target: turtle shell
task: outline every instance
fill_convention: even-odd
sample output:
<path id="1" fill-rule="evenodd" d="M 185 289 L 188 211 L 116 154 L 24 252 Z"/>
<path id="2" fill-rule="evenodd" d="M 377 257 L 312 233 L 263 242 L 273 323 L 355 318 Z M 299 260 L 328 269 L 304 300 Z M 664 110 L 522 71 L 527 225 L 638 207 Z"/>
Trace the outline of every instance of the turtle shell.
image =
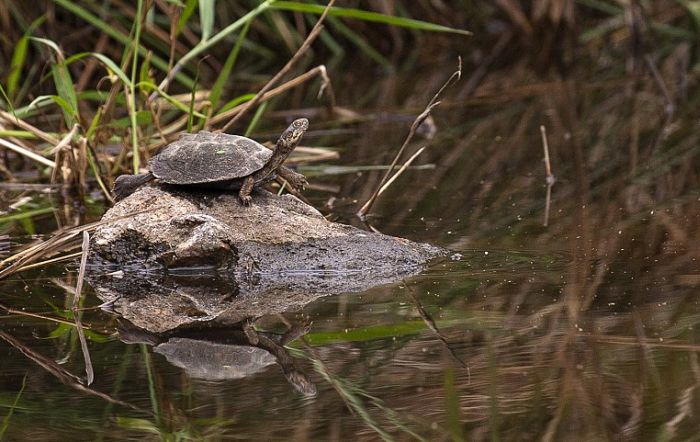
<path id="1" fill-rule="evenodd" d="M 229 134 L 201 131 L 195 134 L 186 134 L 168 146 L 151 160 L 150 169 L 154 176 L 162 181 L 172 184 L 197 184 L 227 181 L 247 176 L 263 167 L 273 154 L 271 150 L 248 138 Z"/>

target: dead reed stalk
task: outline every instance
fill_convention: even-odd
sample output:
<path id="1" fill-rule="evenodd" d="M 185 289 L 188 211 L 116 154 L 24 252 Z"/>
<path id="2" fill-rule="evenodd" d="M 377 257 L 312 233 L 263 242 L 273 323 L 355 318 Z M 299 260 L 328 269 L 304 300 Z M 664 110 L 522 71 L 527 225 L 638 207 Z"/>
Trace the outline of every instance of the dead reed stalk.
<path id="1" fill-rule="evenodd" d="M 143 411 L 141 408 L 131 404 L 114 398 L 106 394 L 90 388 L 82 384 L 80 378 L 59 365 L 56 361 L 37 352 L 7 332 L 0 330 L 0 338 L 16 349 L 64 384 L 74 389 L 102 399 L 112 404 L 124 406 L 131 409 Z"/>
<path id="2" fill-rule="evenodd" d="M 419 126 L 430 116 L 432 109 L 442 103 L 437 100 L 444 90 L 453 83 L 461 78 L 462 70 L 462 61 L 460 56 L 458 59 L 458 68 L 447 80 L 429 102 L 423 112 L 417 116 L 410 128 L 407 136 L 387 171 L 385 173 L 381 180 L 369 199 L 360 209 L 356 214 L 359 218 L 364 219 L 367 214 L 375 202 L 385 184 L 389 181 L 389 177 L 393 171 L 403 153 L 415 134 Z M 403 172 L 403 169 L 396 173 Z"/>
<path id="3" fill-rule="evenodd" d="M 0 267 L 5 266 L 0 272 L 0 280 L 19 271 L 37 266 L 32 264 L 41 258 L 68 250 L 74 249 L 77 245 L 75 238 L 84 232 L 92 230 L 101 225 L 120 219 L 124 219 L 146 211 L 139 211 L 108 221 L 99 221 L 71 228 L 58 232 L 48 240 L 35 243 L 5 259 L 0 261 Z M 47 260 L 43 262 L 44 264 L 56 261 L 54 260 Z"/>
<path id="4" fill-rule="evenodd" d="M 89 246 L 90 236 L 88 231 L 83 231 L 82 248 L 82 254 L 77 282 L 72 305 L 72 311 L 85 363 L 86 377 L 86 385 L 91 385 L 94 380 L 94 371 L 84 331 L 81 322 L 80 302 L 83 284 L 89 251 Z"/>
<path id="5" fill-rule="evenodd" d="M 322 84 L 319 94 L 320 96 L 327 88 L 330 99 L 330 107 L 335 108 L 335 98 L 332 89 L 332 85 L 325 66 L 319 65 L 291 80 L 273 89 L 264 92 L 260 97 L 259 102 L 266 101 L 287 91 L 317 76 L 321 76 Z M 234 118 L 246 108 L 247 104 L 241 104 L 217 115 L 210 119 L 210 124 L 215 124 L 232 117 Z M 230 123 L 220 130 L 223 131 L 230 126 Z"/>
<path id="6" fill-rule="evenodd" d="M 224 132 L 243 117 L 246 112 L 259 103 L 265 93 L 285 75 L 286 75 L 302 56 L 307 52 L 311 45 L 323 28 L 322 24 L 335 1 L 336 0 L 330 0 L 318 20 L 305 40 L 289 61 L 285 65 L 282 69 L 269 80 L 251 100 L 247 102 L 241 110 L 220 130 Z"/>

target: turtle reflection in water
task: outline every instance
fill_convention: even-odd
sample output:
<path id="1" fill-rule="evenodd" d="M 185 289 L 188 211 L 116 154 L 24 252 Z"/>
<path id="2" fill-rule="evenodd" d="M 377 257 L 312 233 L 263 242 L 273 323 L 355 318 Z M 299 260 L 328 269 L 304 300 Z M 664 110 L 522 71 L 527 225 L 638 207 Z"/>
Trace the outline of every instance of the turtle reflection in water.
<path id="1" fill-rule="evenodd" d="M 249 376 L 259 372 L 275 362 L 279 365 L 288 382 L 305 396 L 316 396 L 317 388 L 306 374 L 304 369 L 285 346 L 310 331 L 310 323 L 305 321 L 297 324 L 287 324 L 287 330 L 284 334 L 256 331 L 253 325 L 253 317 L 236 324 L 225 324 L 225 320 L 214 320 L 206 323 L 192 324 L 188 327 L 173 329 L 166 332 L 156 333 L 136 326 L 125 318 L 119 318 L 117 324 L 120 340 L 128 344 L 139 343 L 152 345 L 155 352 L 162 354 L 172 364 L 182 368 L 193 378 L 212 380 L 237 379 Z"/>
<path id="2" fill-rule="evenodd" d="M 244 206 L 250 204 L 252 188 L 265 184 L 278 176 L 284 179 L 292 189 L 298 192 L 307 185 L 306 177 L 282 165 L 284 161 L 299 143 L 308 128 L 308 119 L 301 118 L 294 121 L 280 136 L 273 151 L 250 139 L 242 136 L 202 131 L 196 134 L 187 134 L 169 145 L 150 161 L 150 172 L 133 175 L 121 175 L 115 181 L 114 192 L 117 200 L 123 199 L 142 185 L 155 179 L 168 184 L 227 190 L 239 190 L 239 199 Z"/>

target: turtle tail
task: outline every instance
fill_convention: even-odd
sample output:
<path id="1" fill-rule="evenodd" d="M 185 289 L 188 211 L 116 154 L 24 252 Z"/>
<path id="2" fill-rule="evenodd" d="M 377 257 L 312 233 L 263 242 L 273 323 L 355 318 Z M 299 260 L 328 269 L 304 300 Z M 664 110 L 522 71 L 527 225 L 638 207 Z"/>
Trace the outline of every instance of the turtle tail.
<path id="1" fill-rule="evenodd" d="M 150 171 L 145 173 L 130 175 L 122 175 L 116 178 L 113 190 L 116 202 L 130 195 L 140 186 L 156 178 Z"/>

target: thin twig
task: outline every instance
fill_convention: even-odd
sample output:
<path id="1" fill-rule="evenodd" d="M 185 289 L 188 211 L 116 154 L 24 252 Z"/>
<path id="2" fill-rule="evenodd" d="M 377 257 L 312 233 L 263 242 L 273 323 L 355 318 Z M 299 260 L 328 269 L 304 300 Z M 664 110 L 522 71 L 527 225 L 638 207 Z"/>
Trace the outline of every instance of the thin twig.
<path id="1" fill-rule="evenodd" d="M 548 226 L 551 203 L 551 189 L 556 180 L 552 173 L 550 161 L 548 141 L 546 130 L 545 126 L 541 125 L 540 128 L 544 152 L 545 175 L 545 179 L 547 187 L 546 204 L 543 225 Z"/>
<path id="2" fill-rule="evenodd" d="M 546 191 L 546 204 L 544 217 L 543 226 L 546 227 L 548 226 L 550 210 L 551 210 L 551 190 L 552 186 L 551 184 L 547 184 Z"/>
<path id="3" fill-rule="evenodd" d="M 84 332 L 81 323 L 79 308 L 82 289 L 89 250 L 89 243 L 90 237 L 88 231 L 83 231 L 82 250 L 82 255 L 76 287 L 73 301 L 72 310 L 81 347 L 85 363 L 86 377 L 86 385 L 91 385 L 94 379 L 94 372 Z"/>
<path id="4" fill-rule="evenodd" d="M 415 119 L 404 142 L 394 158 L 391 165 L 382 178 L 379 184 L 366 203 L 360 209 L 356 215 L 361 218 L 365 217 L 378 197 L 380 190 L 388 180 L 395 167 L 403 153 L 415 134 L 418 128 L 422 123 L 430 114 L 433 108 L 441 104 L 437 100 L 444 90 L 453 83 L 461 78 L 462 70 L 462 61 L 460 56 L 458 59 L 458 68 L 448 79 L 433 97 L 427 105 L 423 112 Z"/>
<path id="5" fill-rule="evenodd" d="M 11 263 L 10 265 L 0 271 L 0 278 L 5 277 L 15 272 L 28 263 L 55 250 L 59 250 L 71 242 L 80 232 L 72 229 L 67 231 L 59 233 L 48 240 L 34 245 L 7 258 L 1 261 L 0 265 Z"/>
<path id="6" fill-rule="evenodd" d="M 56 168 L 56 163 L 20 146 L 10 142 L 0 137 L 0 145 L 1 145 L 11 150 L 32 160 L 42 164 L 51 168 Z"/>
<path id="7" fill-rule="evenodd" d="M 71 141 L 76 134 L 80 126 L 76 123 L 68 133 L 51 149 L 50 154 L 54 155 L 60 150 L 62 150 L 70 146 Z"/>
<path id="8" fill-rule="evenodd" d="M 75 252 L 75 253 L 64 255 L 35 263 L 23 266 L 17 269 L 18 272 L 40 267 L 58 262 L 75 258 L 82 255 L 82 252 Z"/>
<path id="9" fill-rule="evenodd" d="M 0 182 L 0 189 L 11 190 L 27 190 L 39 193 L 54 193 L 58 191 L 63 185 L 59 184 L 37 183 L 27 183 L 5 182 Z"/>
<path id="10" fill-rule="evenodd" d="M 423 146 L 416 151 L 399 169 L 380 189 L 378 193 L 378 196 L 382 194 L 386 190 L 412 163 L 426 148 L 426 146 Z"/>
<path id="11" fill-rule="evenodd" d="M 404 284 L 408 291 L 409 295 L 412 299 L 421 317 L 426 325 L 438 338 L 443 344 L 452 358 L 460 364 L 464 369 L 469 369 L 466 363 L 460 359 L 445 336 L 439 329 L 435 321 L 429 313 L 425 309 L 420 301 L 413 291 L 413 290 L 404 280 Z"/>
<path id="12" fill-rule="evenodd" d="M 5 259 L 0 261 L 0 267 L 8 265 L 0 270 L 0 279 L 4 278 L 24 268 L 38 259 L 49 254 L 74 248 L 73 239 L 84 231 L 88 231 L 96 228 L 96 227 L 147 212 L 147 210 L 134 212 L 111 220 L 103 220 L 71 228 L 57 233 L 47 240 L 35 243 Z"/>
<path id="13" fill-rule="evenodd" d="M 545 126 L 541 125 L 540 128 L 541 133 L 544 152 L 544 160 L 547 184 L 554 179 L 551 169 L 551 165 L 550 161 L 549 152 L 548 140 Z"/>
<path id="14" fill-rule="evenodd" d="M 675 105 L 668 89 L 661 75 L 653 61 L 650 55 L 646 54 L 644 59 L 654 79 L 662 93 L 666 101 L 666 108 L 665 110 L 668 115 L 672 115 L 675 111 Z"/>
<path id="15" fill-rule="evenodd" d="M 676 107 L 669 91 L 661 75 L 651 57 L 647 54 L 644 59 L 648 67 L 666 102 L 665 110 L 666 116 L 656 135 L 650 145 L 651 146 L 650 150 L 652 155 L 656 153 L 661 143 L 666 137 L 668 127 L 673 120 Z"/>
<path id="16" fill-rule="evenodd" d="M 334 107 L 335 100 L 333 90 L 324 65 L 319 65 L 312 69 L 263 94 L 260 102 L 264 102 L 289 90 L 319 75 L 322 81 L 321 90 L 328 89 L 329 107 Z M 186 124 L 188 120 L 188 115 L 184 115 L 170 123 L 167 127 L 159 128 L 158 131 L 163 141 L 149 145 L 147 150 L 151 151 L 166 145 L 177 137 L 182 129 Z M 209 119 L 207 123 L 209 127 L 226 120 L 238 114 L 246 105 L 245 103 L 234 107 Z"/>
<path id="17" fill-rule="evenodd" d="M 28 312 L 23 310 L 19 310 L 0 304 L 0 308 L 10 315 L 14 315 L 26 317 L 30 317 L 52 322 L 62 324 L 68 325 L 74 327 L 76 326 L 75 322 L 70 321 L 62 318 L 58 318 L 39 313 Z M 93 329 L 89 326 L 83 325 L 81 323 L 81 327 L 89 330 Z"/>
<path id="18" fill-rule="evenodd" d="M 514 35 L 514 31 L 508 31 L 501 34 L 501 36 L 494 46 L 489 49 L 488 55 L 483 58 L 478 66 L 467 80 L 464 87 L 457 96 L 458 102 L 463 102 L 466 98 L 471 97 L 488 73 L 489 69 L 494 62 L 499 59 L 505 49 L 512 47 L 510 44 Z"/>
<path id="19" fill-rule="evenodd" d="M 220 131 L 224 132 L 230 127 L 243 117 L 244 114 L 253 107 L 262 99 L 263 95 L 287 73 L 306 52 L 323 28 L 322 24 L 335 1 L 336 0 L 330 0 L 323 12 L 307 37 L 300 47 L 282 69 L 270 79 L 256 95 L 248 102 L 244 105 L 243 109 L 224 126 Z"/>
<path id="20" fill-rule="evenodd" d="M 19 340 L 5 331 L 0 330 L 0 338 L 23 354 L 29 359 L 36 363 L 46 371 L 54 376 L 64 384 L 79 391 L 98 397 L 110 403 L 123 406 L 140 411 L 146 411 L 139 407 L 123 401 L 115 399 L 108 395 L 85 386 L 81 384 L 80 378 L 74 375 L 62 367 L 55 361 L 35 351 Z"/>
<path id="21" fill-rule="evenodd" d="M 51 149 L 50 154 L 54 156 L 55 162 L 58 166 L 53 168 L 52 172 L 51 181 L 53 183 L 57 183 L 59 176 L 64 168 L 60 166 L 62 161 L 60 161 L 64 156 L 65 151 L 70 150 L 72 141 L 78 130 L 79 126 L 78 124 L 74 124 L 74 125 L 70 132 L 69 132 Z"/>
<path id="22" fill-rule="evenodd" d="M 182 70 L 184 66 L 201 53 L 210 48 L 215 44 L 225 38 L 245 23 L 251 20 L 264 11 L 276 0 L 264 0 L 256 7 L 240 18 L 206 40 L 201 41 L 185 54 L 179 58 L 176 64 L 169 71 L 165 79 L 158 85 L 158 89 L 165 92 L 176 75 Z M 154 92 L 149 96 L 148 101 L 154 100 L 158 92 Z"/>
<path id="23" fill-rule="evenodd" d="M 330 106 L 335 107 L 335 99 L 330 80 L 327 74 L 325 65 L 320 65 L 279 86 L 262 94 L 260 102 L 265 101 L 283 93 L 319 75 L 321 76 L 322 84 L 319 94 L 327 88 L 330 101 Z M 211 124 L 215 124 L 240 113 L 245 110 L 247 103 L 236 106 L 211 118 Z"/>
<path id="24" fill-rule="evenodd" d="M 4 111 L 0 110 L 0 117 L 8 123 L 13 124 L 25 130 L 30 132 L 52 145 L 58 144 L 59 140 L 53 136 L 29 124 L 24 121 L 17 118 L 13 115 Z"/>

